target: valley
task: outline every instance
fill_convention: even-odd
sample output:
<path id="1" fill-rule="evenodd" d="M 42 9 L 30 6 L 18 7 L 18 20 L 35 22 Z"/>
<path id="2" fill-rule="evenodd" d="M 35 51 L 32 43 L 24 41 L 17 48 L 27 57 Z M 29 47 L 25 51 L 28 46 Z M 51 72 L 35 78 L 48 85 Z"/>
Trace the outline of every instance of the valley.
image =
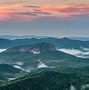
<path id="1" fill-rule="evenodd" d="M 14 44 L 9 43 L 8 45 L 4 44 L 8 42 L 6 41 L 13 42 L 13 40 L 9 40 L 3 41 L 5 43 L 1 43 L 5 45 L 7 45 L 2 48 L 0 44 L 0 48 L 2 49 L 0 53 L 0 90 L 42 90 L 89 90 L 89 58 L 87 57 L 83 57 L 83 55 L 79 56 L 76 55 L 82 54 L 81 53 L 81 52 L 88 56 L 89 56 L 88 51 L 89 46 L 88 45 L 88 41 L 83 41 L 74 40 L 66 38 L 58 39 L 53 38 L 37 39 L 34 38 L 30 39 L 26 39 L 18 40 L 20 39 L 15 40 Z M 21 43 L 17 43 L 18 41 L 23 42 Z M 87 45 L 83 44 L 84 43 L 85 43 L 87 42 Z"/>

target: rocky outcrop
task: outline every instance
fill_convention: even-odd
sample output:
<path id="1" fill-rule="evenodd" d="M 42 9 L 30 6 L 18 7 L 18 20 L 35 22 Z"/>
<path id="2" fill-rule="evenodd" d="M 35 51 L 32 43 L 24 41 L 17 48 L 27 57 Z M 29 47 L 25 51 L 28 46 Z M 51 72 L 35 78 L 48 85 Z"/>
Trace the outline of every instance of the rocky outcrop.
<path id="1" fill-rule="evenodd" d="M 56 49 L 52 44 L 46 43 L 40 43 L 36 44 L 29 45 L 19 46 L 13 47 L 11 48 L 6 50 L 5 52 L 31 52 L 35 54 L 38 54 L 42 52 L 49 51 L 56 51 Z"/>

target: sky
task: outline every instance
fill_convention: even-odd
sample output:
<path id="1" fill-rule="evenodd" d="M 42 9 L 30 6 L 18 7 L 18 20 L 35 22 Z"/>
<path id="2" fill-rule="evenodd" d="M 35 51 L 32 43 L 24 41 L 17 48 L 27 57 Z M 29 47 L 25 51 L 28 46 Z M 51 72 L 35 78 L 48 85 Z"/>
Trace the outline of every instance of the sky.
<path id="1" fill-rule="evenodd" d="M 89 37 L 89 0 L 1 0 L 0 3 L 0 35 L 31 35 L 46 36 L 63 37 L 71 37 L 69 36 L 76 37 Z"/>

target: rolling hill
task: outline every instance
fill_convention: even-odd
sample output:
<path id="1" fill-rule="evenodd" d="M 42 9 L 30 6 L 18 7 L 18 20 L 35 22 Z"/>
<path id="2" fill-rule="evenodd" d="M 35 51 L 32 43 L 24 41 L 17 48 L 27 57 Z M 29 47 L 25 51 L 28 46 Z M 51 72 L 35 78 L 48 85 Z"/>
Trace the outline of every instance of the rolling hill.
<path id="1" fill-rule="evenodd" d="M 82 48 L 89 48 L 89 41 L 85 41 L 75 40 L 64 37 L 65 38 L 59 38 L 61 39 L 49 37 L 47 38 L 43 38 L 39 39 L 35 38 L 27 39 L 17 39 L 13 40 L 3 39 L 1 37 L 0 41 L 1 45 L 0 43 L 0 48 L 9 48 L 14 46 L 23 45 L 27 45 L 31 44 L 40 43 L 44 42 L 53 44 L 56 48 L 64 48 L 69 49 L 67 48 L 73 49 L 71 48 L 82 50 Z"/>
<path id="2" fill-rule="evenodd" d="M 78 73 L 75 72 L 77 71 L 73 71 L 76 69 L 72 69 L 71 73 L 70 71 L 71 69 L 70 67 L 67 71 L 67 67 L 65 71 L 65 69 L 60 70 L 60 69 L 55 70 L 51 69 L 46 69 L 38 70 L 34 71 L 29 74 L 25 76 L 9 82 L 7 83 L 1 84 L 0 86 L 0 90 L 89 90 L 89 77 L 86 75 Z M 88 74 L 89 76 L 89 71 Z"/>
<path id="3" fill-rule="evenodd" d="M 5 64 L 0 64 L 0 82 L 2 82 L 14 79 L 18 76 L 15 74 L 19 74 L 23 71 L 19 69 L 12 66 L 13 65 Z"/>
<path id="4" fill-rule="evenodd" d="M 47 67 L 49 68 L 62 67 L 66 66 L 73 67 L 80 67 L 88 65 L 89 61 L 88 57 L 87 59 L 85 58 L 79 58 L 69 54 L 59 51 L 57 51 L 55 47 L 51 44 L 47 43 L 36 43 L 38 44 L 26 45 L 18 46 L 10 48 L 5 51 L 1 53 L 0 54 L 0 63 L 8 63 L 14 66 L 16 66 L 20 68 L 25 69 L 30 71 L 32 69 L 39 68 L 41 64 L 42 67 L 42 65 Z M 21 63 L 20 65 L 17 63 Z"/>

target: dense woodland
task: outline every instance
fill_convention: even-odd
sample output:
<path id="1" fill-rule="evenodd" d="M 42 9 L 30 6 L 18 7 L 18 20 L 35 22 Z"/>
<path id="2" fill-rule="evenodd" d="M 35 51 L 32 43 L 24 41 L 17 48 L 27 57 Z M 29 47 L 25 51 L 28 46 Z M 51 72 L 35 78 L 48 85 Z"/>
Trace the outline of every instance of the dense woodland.
<path id="1" fill-rule="evenodd" d="M 3 83 L 1 83 L 0 90 L 70 90 L 71 85 L 75 86 L 77 90 L 82 90 L 81 87 L 84 85 L 89 84 L 89 67 L 85 67 L 83 68 L 78 68 L 80 69 L 73 68 L 69 68 L 53 69 L 41 69 L 32 71 L 31 73 L 26 75 L 26 76 L 20 78 L 9 82 Z M 89 90 L 89 88 L 86 87 L 86 89 L 82 89 L 85 90 Z"/>
<path id="2" fill-rule="evenodd" d="M 29 45 L 25 45 L 17 46 L 9 48 L 5 51 L 1 53 L 0 54 L 0 62 L 2 63 L 0 69 L 0 90 L 89 90 L 89 58 L 82 58 L 71 55 L 57 50 L 56 47 L 49 43 L 44 43 L 44 42 L 42 43 L 33 44 Z M 40 62 L 43 62 L 41 63 L 47 66 L 44 70 L 41 66 L 41 69 L 38 69 L 38 66 Z M 71 42 L 71 46 L 73 44 L 72 41 L 66 38 L 63 38 L 62 40 L 63 42 L 67 40 L 68 40 Z M 31 68 L 31 70 L 29 73 L 25 71 Z M 9 78 L 17 78 L 15 79 L 10 81 Z M 15 68 L 14 65 L 20 66 L 18 67 L 20 68 Z M 18 62 L 23 63 L 20 65 L 18 65 Z M 23 74 L 26 73 L 25 75 Z M 63 43 L 62 45 L 64 45 Z M 3 64 L 4 63 L 6 64 Z"/>

